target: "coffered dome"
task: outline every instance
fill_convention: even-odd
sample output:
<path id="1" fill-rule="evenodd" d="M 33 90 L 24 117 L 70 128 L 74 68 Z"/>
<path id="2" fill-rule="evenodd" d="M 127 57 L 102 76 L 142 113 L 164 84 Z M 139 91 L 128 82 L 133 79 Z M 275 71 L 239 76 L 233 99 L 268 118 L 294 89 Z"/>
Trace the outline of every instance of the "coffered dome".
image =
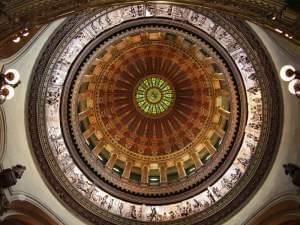
<path id="1" fill-rule="evenodd" d="M 97 171 L 97 175 L 130 192 L 141 195 L 166 195 L 189 188 L 202 181 L 217 168 L 229 151 L 235 138 L 235 130 L 238 123 L 238 98 L 235 85 L 232 77 L 220 55 L 201 39 L 191 36 L 185 31 L 163 25 L 157 26 L 146 25 L 126 30 L 112 36 L 110 40 L 100 44 L 84 63 L 75 79 L 71 95 L 69 112 L 72 123 L 71 129 L 78 146 L 78 150 L 93 170 Z M 125 179 L 111 179 L 112 173 Z M 184 178 L 190 181 L 183 183 L 180 179 Z M 210 167 L 204 166 L 210 160 Z M 201 168 L 202 172 L 196 172 Z"/>
<path id="2" fill-rule="evenodd" d="M 83 210 L 90 221 L 97 224 L 140 224 L 164 221 L 168 224 L 200 224 L 206 219 L 211 225 L 225 216 L 230 204 L 240 205 L 258 185 L 259 179 L 267 170 L 272 152 L 268 152 L 267 146 L 271 143 L 272 135 L 277 136 L 275 117 L 273 100 L 277 95 L 269 88 L 273 68 L 260 60 L 266 55 L 247 26 L 242 23 L 235 25 L 231 20 L 204 10 L 198 11 L 183 7 L 166 4 L 144 4 L 116 8 L 72 18 L 66 22 L 49 44 L 37 67 L 31 95 L 36 96 L 28 108 L 33 116 L 30 121 L 34 125 L 30 128 L 35 150 L 44 172 L 63 200 L 77 211 Z M 237 29 L 238 25 L 247 35 Z"/>

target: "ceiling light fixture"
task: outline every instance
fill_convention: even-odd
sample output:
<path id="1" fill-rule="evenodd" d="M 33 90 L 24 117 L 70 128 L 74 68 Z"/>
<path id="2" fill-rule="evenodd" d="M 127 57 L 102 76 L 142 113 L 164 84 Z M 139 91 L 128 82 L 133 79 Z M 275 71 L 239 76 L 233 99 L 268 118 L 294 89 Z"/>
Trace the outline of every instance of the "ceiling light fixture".
<path id="1" fill-rule="evenodd" d="M 16 37 L 12 40 L 15 44 L 16 43 L 20 42 L 21 38 L 20 37 Z"/>
<path id="2" fill-rule="evenodd" d="M 286 65 L 282 67 L 280 71 L 280 76 L 283 81 L 289 82 L 288 89 L 290 93 L 297 96 L 298 97 L 300 97 L 300 72 L 295 69 L 292 65 Z"/>
<path id="3" fill-rule="evenodd" d="M 22 31 L 22 36 L 25 37 L 29 35 L 30 34 L 28 28 L 25 28 L 23 32 Z"/>
<path id="4" fill-rule="evenodd" d="M 29 36 L 30 33 L 28 28 L 24 28 L 24 29 L 20 31 L 16 34 L 15 34 L 13 39 L 11 40 L 15 43 L 19 43 L 22 39 L 23 38 Z"/>
<path id="5" fill-rule="evenodd" d="M 18 71 L 14 69 L 9 69 L 4 72 L 5 73 L 0 72 L 0 104 L 3 104 L 5 101 L 10 99 L 13 98 L 15 90 L 13 89 L 16 87 L 20 84 L 20 75 Z"/>

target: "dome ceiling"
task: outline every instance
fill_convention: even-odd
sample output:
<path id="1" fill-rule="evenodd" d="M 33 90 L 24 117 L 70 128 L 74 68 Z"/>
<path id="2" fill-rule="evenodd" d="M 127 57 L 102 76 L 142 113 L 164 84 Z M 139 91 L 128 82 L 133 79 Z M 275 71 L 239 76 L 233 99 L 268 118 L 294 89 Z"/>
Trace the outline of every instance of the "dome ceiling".
<path id="1" fill-rule="evenodd" d="M 203 41 L 194 37 L 189 37 L 187 32 L 162 25 L 146 25 L 120 31 L 123 33 L 111 36 L 109 41 L 100 44 L 83 64 L 75 78 L 69 103 L 72 107 L 68 109 L 72 123 L 71 127 L 73 136 L 78 146 L 78 150 L 92 169 L 97 171 L 97 175 L 108 180 L 116 186 L 136 194 L 145 195 L 165 195 L 183 190 L 202 181 L 217 168 L 229 151 L 233 141 L 237 137 L 233 134 L 238 123 L 238 98 L 235 85 L 225 63 L 217 53 Z M 126 179 L 119 179 L 111 180 L 112 172 Z M 190 181 L 184 183 L 179 180 L 184 177 Z M 202 166 L 210 159 L 210 167 Z M 201 166 L 203 171 L 195 173 Z M 172 183 L 161 188 L 161 184 Z M 109 171 L 103 170 L 102 166 L 106 167 Z M 231 110 L 236 114 L 231 116 Z"/>
<path id="2" fill-rule="evenodd" d="M 183 7 L 164 4 L 128 6 L 76 17 L 68 20 L 49 43 L 48 47 L 36 68 L 36 73 L 43 76 L 35 76 L 31 95 L 36 97 L 29 104 L 32 137 L 36 154 L 57 192 L 62 188 L 69 192 L 60 197 L 68 204 L 74 200 L 84 206 L 90 221 L 99 224 L 129 224 L 135 219 L 136 223 L 166 221 L 171 224 L 187 224 L 199 223 L 205 219 L 212 220 L 213 216 L 228 208 L 231 201 L 244 201 L 247 197 L 247 183 L 258 174 L 258 167 L 265 166 L 262 174 L 266 172 L 269 164 L 264 161 L 267 156 L 272 158 L 273 154 L 266 151 L 271 135 L 277 135 L 278 129 L 269 129 L 279 124 L 270 121 L 280 114 L 271 115 L 274 109 L 273 100 L 277 96 L 276 89 L 271 90 L 267 88 L 271 81 L 272 69 L 266 62 L 262 63 L 243 34 L 221 16 L 204 11 L 198 12 Z M 252 35 L 244 23 L 240 23 L 240 28 Z M 264 55 L 263 50 L 258 49 L 261 59 Z M 255 188 L 258 181 L 252 181 Z M 82 210 L 73 204 L 76 210 Z M 60 184 L 54 184 L 57 179 Z"/>

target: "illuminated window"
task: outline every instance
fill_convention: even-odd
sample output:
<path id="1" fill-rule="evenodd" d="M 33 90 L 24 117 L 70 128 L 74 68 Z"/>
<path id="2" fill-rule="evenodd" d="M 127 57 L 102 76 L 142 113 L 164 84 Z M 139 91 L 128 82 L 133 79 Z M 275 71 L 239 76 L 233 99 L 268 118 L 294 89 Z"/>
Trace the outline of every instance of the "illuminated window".
<path id="1" fill-rule="evenodd" d="M 170 107 L 174 99 L 174 93 L 170 86 L 168 82 L 158 77 L 146 77 L 148 78 L 142 80 L 137 87 L 135 95 L 137 104 L 141 110 L 142 111 L 148 114 L 154 115 L 158 115 L 168 110 Z"/>

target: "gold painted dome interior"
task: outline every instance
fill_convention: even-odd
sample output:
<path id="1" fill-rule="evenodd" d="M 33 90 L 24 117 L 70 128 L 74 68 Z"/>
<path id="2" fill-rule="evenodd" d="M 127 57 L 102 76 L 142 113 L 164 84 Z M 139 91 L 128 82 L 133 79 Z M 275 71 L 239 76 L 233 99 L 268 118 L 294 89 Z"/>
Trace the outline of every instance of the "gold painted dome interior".
<path id="1" fill-rule="evenodd" d="M 157 27 L 145 26 L 124 32 L 115 36 L 96 49 L 82 67 L 74 82 L 71 100 L 70 115 L 72 119 L 72 131 L 81 154 L 98 176 L 103 177 L 131 192 L 161 194 L 170 192 L 169 186 L 172 186 L 173 191 L 179 191 L 187 187 L 177 182 L 183 179 L 189 180 L 185 185 L 190 186 L 200 181 L 213 171 L 214 167 L 219 164 L 229 149 L 237 123 L 237 107 L 236 92 L 231 75 L 222 59 L 209 45 L 197 38 L 189 36 L 186 32 L 167 27 Z M 121 178 L 117 182 L 111 180 L 111 175 Z M 198 173 L 197 179 L 193 179 L 194 173 Z M 199 178 L 199 170 L 202 174 Z"/>
<path id="2" fill-rule="evenodd" d="M 183 5 L 144 3 L 90 11 L 85 14 L 64 20 L 43 51 L 34 71 L 28 104 L 28 126 L 33 150 L 42 172 L 60 200 L 92 224 L 140 225 L 161 223 L 170 225 L 187 224 L 218 224 L 240 208 L 251 196 L 266 175 L 276 154 L 276 144 L 281 131 L 281 103 L 280 88 L 267 54 L 248 24 L 203 8 L 188 8 Z"/>

